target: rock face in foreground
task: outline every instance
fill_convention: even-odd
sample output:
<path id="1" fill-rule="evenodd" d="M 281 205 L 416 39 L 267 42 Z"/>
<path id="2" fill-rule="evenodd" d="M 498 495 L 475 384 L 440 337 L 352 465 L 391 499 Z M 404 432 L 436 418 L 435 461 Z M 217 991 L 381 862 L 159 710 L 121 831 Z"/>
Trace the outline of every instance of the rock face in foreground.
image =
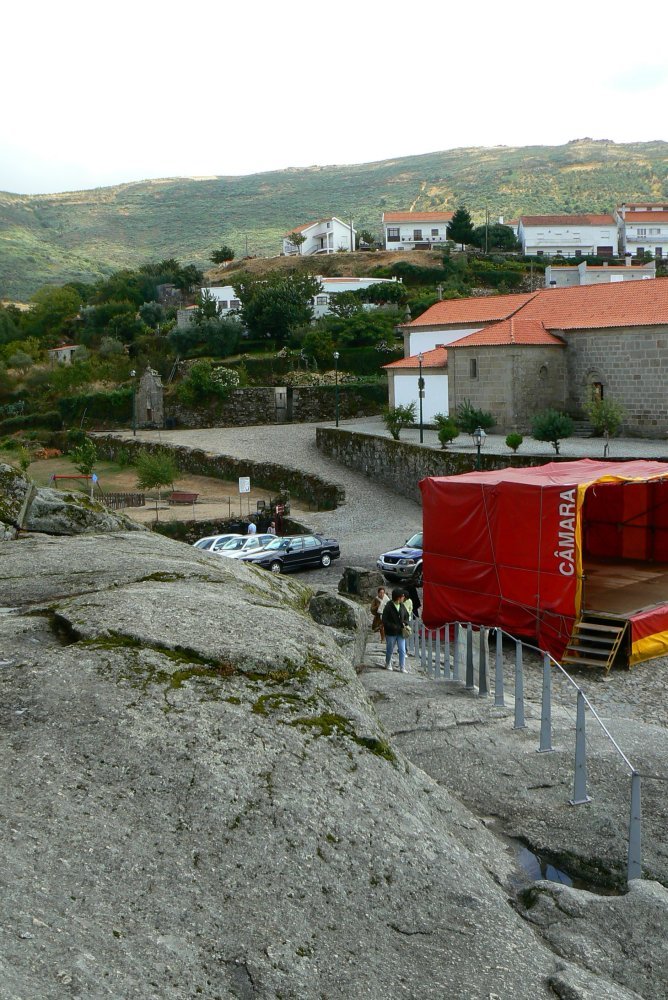
<path id="1" fill-rule="evenodd" d="M 144 526 L 137 524 L 122 513 L 109 510 L 105 505 L 80 493 L 73 493 L 47 488 L 36 488 L 17 470 L 7 465 L 0 464 L 0 540 L 14 540 L 19 529 L 57 535 L 72 535 L 76 534 L 121 531 L 145 531 Z"/>
<path id="2" fill-rule="evenodd" d="M 367 998 L 504 998 L 592 997 L 629 998 L 635 995 L 556 957 L 511 905 L 503 886 L 510 864 L 492 836 L 454 799 L 392 748 L 357 677 L 339 632 L 347 620 L 326 609 L 336 628 L 316 623 L 307 611 L 312 593 L 294 582 L 148 534 L 28 538 L 3 545 L 0 573 L 1 795 L 4 836 L 0 933 L 0 996 L 30 1000 L 55 997 L 179 1000 L 194 998 Z"/>

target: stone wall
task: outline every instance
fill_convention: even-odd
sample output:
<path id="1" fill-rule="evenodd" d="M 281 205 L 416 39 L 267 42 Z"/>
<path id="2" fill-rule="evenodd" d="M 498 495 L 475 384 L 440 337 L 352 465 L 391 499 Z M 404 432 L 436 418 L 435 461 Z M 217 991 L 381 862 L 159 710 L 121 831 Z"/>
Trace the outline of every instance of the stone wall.
<path id="1" fill-rule="evenodd" d="M 591 396 L 591 384 L 597 382 L 602 383 L 604 397 L 622 405 L 627 413 L 621 432 L 646 437 L 665 436 L 668 431 L 668 395 L 666 391 L 666 365 L 668 361 L 668 327 L 648 328 L 634 327 L 563 334 L 568 344 L 568 410 L 575 412 L 581 411 Z"/>
<path id="2" fill-rule="evenodd" d="M 448 376 L 449 410 L 453 416 L 459 403 L 469 399 L 474 407 L 492 413 L 496 421 L 495 432 L 499 433 L 517 430 L 526 433 L 530 428 L 534 413 L 549 407 L 563 411 L 565 403 L 566 350 L 561 346 L 541 346 L 503 347 L 479 346 L 467 348 L 463 347 L 448 351 L 449 371 Z M 471 362 L 475 362 L 476 374 L 471 376 Z"/>
<path id="3" fill-rule="evenodd" d="M 225 400 L 215 401 L 211 405 L 195 409 L 183 406 L 175 401 L 170 401 L 166 407 L 165 417 L 168 427 L 194 428 L 217 426 L 246 426 L 275 423 L 277 419 L 276 387 L 247 387 L 234 390 Z M 288 399 L 287 422 L 316 422 L 336 419 L 336 394 L 334 385 L 287 387 Z M 367 385 L 356 386 L 343 384 L 338 387 L 340 419 L 378 414 L 387 400 L 387 386 Z"/>

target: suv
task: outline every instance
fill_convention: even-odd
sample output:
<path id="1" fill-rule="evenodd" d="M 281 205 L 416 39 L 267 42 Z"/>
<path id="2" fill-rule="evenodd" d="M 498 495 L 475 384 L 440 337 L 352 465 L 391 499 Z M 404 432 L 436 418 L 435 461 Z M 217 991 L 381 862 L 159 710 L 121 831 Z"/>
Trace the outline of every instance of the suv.
<path id="1" fill-rule="evenodd" d="M 416 533 L 407 540 L 403 547 L 382 554 L 377 562 L 377 566 L 387 581 L 396 582 L 409 582 L 417 586 L 422 586 L 422 580 L 423 533 L 421 531 Z"/>

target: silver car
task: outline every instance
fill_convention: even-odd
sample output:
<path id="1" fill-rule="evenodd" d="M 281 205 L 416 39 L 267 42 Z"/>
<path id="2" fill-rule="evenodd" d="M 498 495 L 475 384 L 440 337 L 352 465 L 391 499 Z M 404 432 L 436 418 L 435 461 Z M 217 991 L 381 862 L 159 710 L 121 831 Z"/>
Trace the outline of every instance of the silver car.
<path id="1" fill-rule="evenodd" d="M 237 538 L 242 538 L 247 537 L 239 534 L 230 533 L 222 535 L 208 536 L 200 539 L 192 545 L 202 551 L 217 552 L 227 543 Z"/>
<path id="2" fill-rule="evenodd" d="M 240 536 L 233 538 L 225 544 L 216 550 L 217 554 L 226 557 L 236 559 L 260 552 L 269 542 L 274 540 L 276 536 L 272 534 L 256 534 L 254 535 Z"/>

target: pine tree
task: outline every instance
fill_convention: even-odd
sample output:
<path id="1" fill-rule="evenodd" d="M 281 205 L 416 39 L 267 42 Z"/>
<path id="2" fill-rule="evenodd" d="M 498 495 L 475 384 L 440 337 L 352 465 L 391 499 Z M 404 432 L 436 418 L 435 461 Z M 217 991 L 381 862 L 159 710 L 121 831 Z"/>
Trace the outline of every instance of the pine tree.
<path id="1" fill-rule="evenodd" d="M 474 229 L 470 214 L 465 206 L 461 206 L 456 209 L 448 226 L 447 232 L 448 238 L 460 243 L 463 250 L 466 244 L 471 242 L 473 237 Z"/>

